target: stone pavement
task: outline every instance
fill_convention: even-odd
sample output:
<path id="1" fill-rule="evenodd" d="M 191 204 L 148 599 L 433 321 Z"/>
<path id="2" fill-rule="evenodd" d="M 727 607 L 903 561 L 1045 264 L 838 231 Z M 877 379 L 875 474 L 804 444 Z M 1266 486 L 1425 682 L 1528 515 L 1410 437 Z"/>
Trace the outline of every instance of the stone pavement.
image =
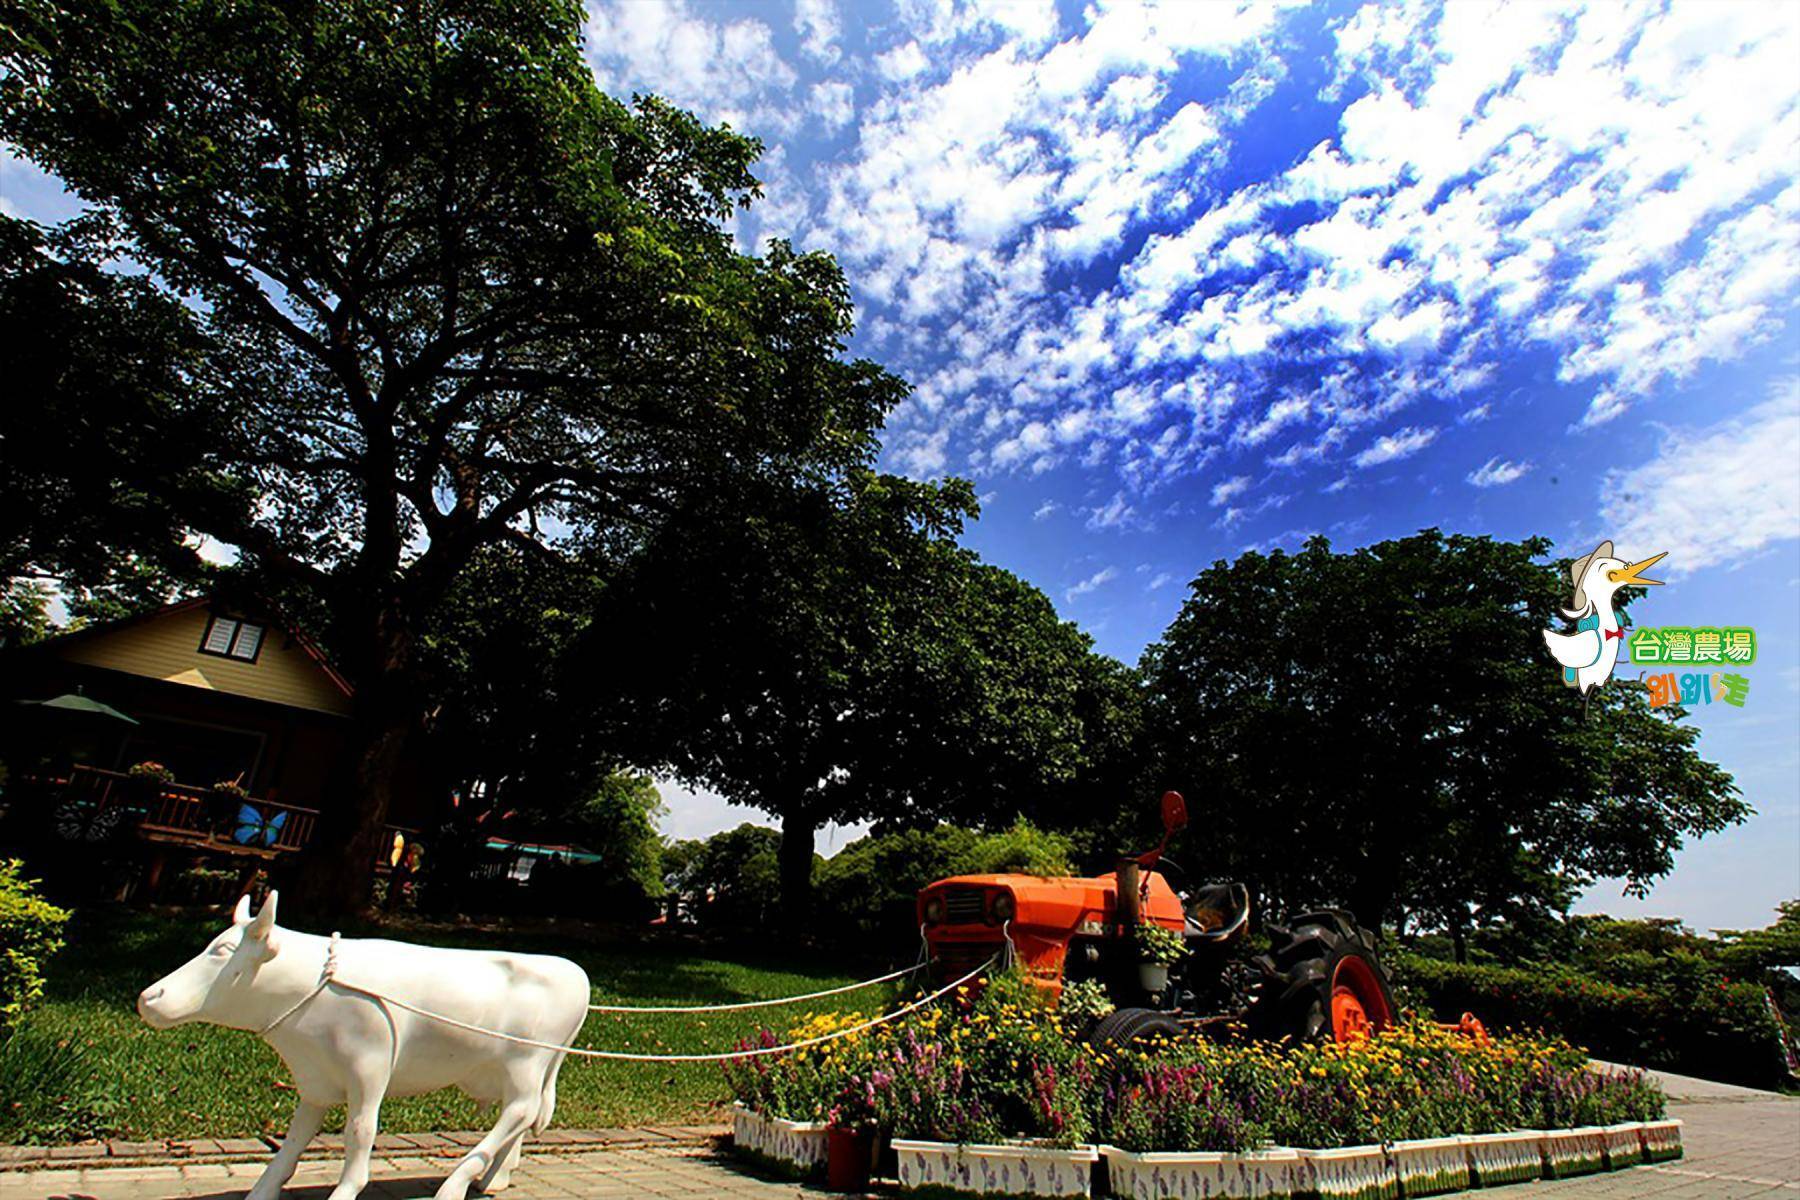
<path id="1" fill-rule="evenodd" d="M 1685 1121 L 1686 1157 L 1675 1162 L 1571 1180 L 1538 1182 L 1478 1193 L 1504 1200 L 1555 1196 L 1559 1200 L 1699 1200 L 1800 1199 L 1800 1099 L 1667 1077 L 1671 1114 Z M 565 1143 L 531 1153 L 520 1165 L 504 1200 L 705 1200 L 786 1200 L 830 1196 L 822 1190 L 776 1181 L 744 1171 L 713 1143 L 696 1140 L 699 1130 L 668 1130 L 653 1140 L 616 1138 L 608 1145 Z M 51 1165 L 47 1169 L 0 1171 L 0 1200 L 240 1200 L 263 1167 L 259 1161 L 174 1163 L 152 1166 Z M 364 1200 L 416 1200 L 433 1195 L 452 1158 L 390 1152 L 381 1156 Z M 305 1161 L 285 1197 L 289 1200 L 325 1200 L 336 1172 L 334 1160 Z"/>

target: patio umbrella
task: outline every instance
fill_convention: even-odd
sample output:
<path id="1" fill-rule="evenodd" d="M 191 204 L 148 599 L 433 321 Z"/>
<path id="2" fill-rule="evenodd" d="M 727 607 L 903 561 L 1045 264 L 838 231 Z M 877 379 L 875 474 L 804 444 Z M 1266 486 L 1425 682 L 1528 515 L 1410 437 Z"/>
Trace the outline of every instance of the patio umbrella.
<path id="1" fill-rule="evenodd" d="M 77 693 L 71 693 L 44 700 L 21 700 L 14 703 L 119 720 L 132 725 L 140 724 L 137 720 L 110 706 Z"/>

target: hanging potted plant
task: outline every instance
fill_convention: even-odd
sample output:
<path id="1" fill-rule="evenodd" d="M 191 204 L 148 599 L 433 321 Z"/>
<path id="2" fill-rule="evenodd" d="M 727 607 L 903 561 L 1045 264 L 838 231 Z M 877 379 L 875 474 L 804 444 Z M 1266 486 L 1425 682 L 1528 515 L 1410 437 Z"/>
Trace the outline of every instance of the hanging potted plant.
<path id="1" fill-rule="evenodd" d="M 249 800 L 249 793 L 237 779 L 216 782 L 208 789 L 204 814 L 207 831 L 211 837 L 229 839 L 242 808 Z"/>
<path id="2" fill-rule="evenodd" d="M 127 769 L 127 793 L 133 806 L 146 807 L 166 787 L 175 782 L 175 773 L 159 762 L 147 760 L 138 762 Z"/>
<path id="3" fill-rule="evenodd" d="M 1159 994 L 1167 989 L 1170 969 L 1189 953 L 1185 940 L 1179 933 L 1154 924 L 1147 923 L 1137 926 L 1135 937 L 1139 958 L 1139 983 L 1147 993 Z"/>

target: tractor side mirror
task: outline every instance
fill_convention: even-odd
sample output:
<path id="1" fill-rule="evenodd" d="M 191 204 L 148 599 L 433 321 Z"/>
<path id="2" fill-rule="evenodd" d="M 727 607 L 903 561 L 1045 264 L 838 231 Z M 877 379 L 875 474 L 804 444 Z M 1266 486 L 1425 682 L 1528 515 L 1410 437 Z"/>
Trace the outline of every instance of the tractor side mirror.
<path id="1" fill-rule="evenodd" d="M 1171 835 L 1185 828 L 1188 822 L 1187 812 L 1184 799 L 1179 792 L 1168 791 L 1161 797 L 1161 815 L 1163 827 L 1166 835 Z"/>

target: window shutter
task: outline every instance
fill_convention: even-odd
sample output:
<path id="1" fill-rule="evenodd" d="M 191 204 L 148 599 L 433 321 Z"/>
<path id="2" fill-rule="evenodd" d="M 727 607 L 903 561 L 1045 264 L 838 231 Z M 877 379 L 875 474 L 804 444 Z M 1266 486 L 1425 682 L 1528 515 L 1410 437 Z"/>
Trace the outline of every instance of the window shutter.
<path id="1" fill-rule="evenodd" d="M 255 659 L 262 639 L 264 630 L 260 624 L 243 623 L 239 628 L 230 652 L 231 656 L 246 661 L 251 661 Z"/>
<path id="2" fill-rule="evenodd" d="M 222 655 L 229 654 L 239 623 L 233 619 L 215 617 L 208 631 L 203 647 L 207 652 Z"/>

